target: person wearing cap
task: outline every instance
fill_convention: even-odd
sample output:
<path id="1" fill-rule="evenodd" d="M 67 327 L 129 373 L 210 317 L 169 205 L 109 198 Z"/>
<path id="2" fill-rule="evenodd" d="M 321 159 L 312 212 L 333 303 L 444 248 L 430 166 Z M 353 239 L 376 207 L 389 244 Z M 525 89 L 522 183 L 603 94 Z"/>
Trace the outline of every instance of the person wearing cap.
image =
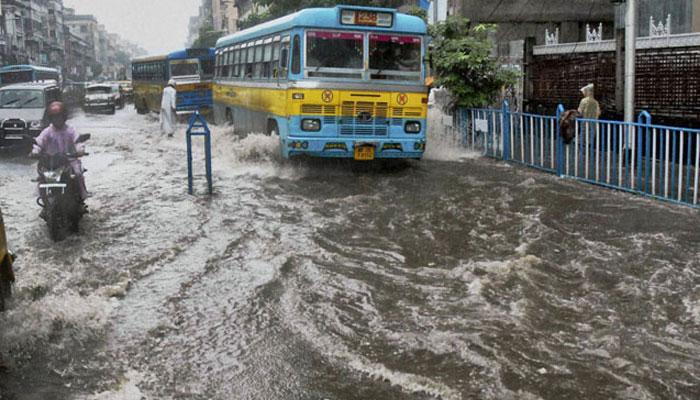
<path id="1" fill-rule="evenodd" d="M 48 127 L 44 129 L 36 139 L 30 157 L 38 157 L 41 153 L 52 155 L 69 153 L 76 154 L 78 157 L 72 158 L 70 163 L 74 173 L 78 177 L 80 195 L 81 201 L 85 201 L 88 197 L 88 193 L 85 184 L 82 165 L 79 157 L 84 154 L 84 145 L 76 142 L 79 136 L 75 129 L 67 124 L 68 114 L 66 109 L 63 103 L 57 101 L 49 104 L 46 113 L 50 123 Z"/>
<path id="2" fill-rule="evenodd" d="M 584 97 L 581 101 L 578 110 L 579 114 L 585 119 L 597 119 L 601 116 L 601 111 L 600 106 L 598 102 L 594 97 L 594 84 L 590 84 L 580 89 Z"/>
<path id="3" fill-rule="evenodd" d="M 161 131 L 171 137 L 172 137 L 175 131 L 176 121 L 176 98 L 177 94 L 176 89 L 176 81 L 171 78 L 163 91 L 161 104 L 160 117 Z"/>

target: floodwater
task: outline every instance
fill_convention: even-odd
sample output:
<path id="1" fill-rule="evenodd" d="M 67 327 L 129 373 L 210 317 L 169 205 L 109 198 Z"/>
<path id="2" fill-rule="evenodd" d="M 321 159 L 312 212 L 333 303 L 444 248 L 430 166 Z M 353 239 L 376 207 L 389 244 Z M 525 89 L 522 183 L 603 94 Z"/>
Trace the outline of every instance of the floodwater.
<path id="1" fill-rule="evenodd" d="M 551 399 L 699 399 L 700 390 L 700 212 L 692 209 L 658 202 L 558 178 L 455 150 L 441 128 L 431 134 L 426 161 L 365 166 L 335 161 L 282 161 L 275 140 L 258 134 L 236 140 L 222 128 L 214 129 L 214 197 L 204 196 L 205 178 L 196 176 L 198 196 L 187 196 L 184 128 L 171 140 L 158 135 L 156 119 L 127 109 L 114 116 L 78 116 L 71 122 L 81 132 L 93 133 L 86 160 L 90 213 L 82 223 L 82 234 L 57 245 L 50 241 L 33 199 L 33 166 L 20 154 L 0 154 L 0 201 L 12 243 L 18 254 L 16 293 L 10 310 L 0 317 L 0 399 L 9 399 Z"/>

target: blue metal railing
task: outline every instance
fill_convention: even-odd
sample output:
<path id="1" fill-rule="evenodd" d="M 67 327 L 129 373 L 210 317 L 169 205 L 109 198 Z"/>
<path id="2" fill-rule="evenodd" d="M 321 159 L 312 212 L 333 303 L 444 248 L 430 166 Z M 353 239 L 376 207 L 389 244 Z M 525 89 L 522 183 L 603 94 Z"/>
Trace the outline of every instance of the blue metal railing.
<path id="1" fill-rule="evenodd" d="M 678 203 L 699 207 L 700 130 L 651 124 L 653 119 L 649 113 L 642 112 L 635 123 L 601 120 L 577 119 L 575 123 L 575 136 L 570 144 L 565 144 L 560 133 L 560 120 L 565 108 L 559 106 L 555 116 L 550 116 L 510 111 L 506 101 L 501 109 L 459 109 L 455 116 L 457 126 L 462 136 L 461 141 L 464 146 L 488 156 L 525 165 L 567 177 L 598 185 L 631 192 Z"/>

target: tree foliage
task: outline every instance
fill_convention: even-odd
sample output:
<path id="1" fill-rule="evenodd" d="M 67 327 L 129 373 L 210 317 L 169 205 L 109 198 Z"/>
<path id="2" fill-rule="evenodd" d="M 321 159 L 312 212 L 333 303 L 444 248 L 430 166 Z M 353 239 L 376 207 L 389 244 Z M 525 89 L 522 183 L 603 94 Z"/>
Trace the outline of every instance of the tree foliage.
<path id="1" fill-rule="evenodd" d="M 497 28 L 493 25 L 487 25 L 481 24 L 472 26 L 469 20 L 459 17 L 451 17 L 446 21 L 430 27 L 430 33 L 433 39 L 432 61 L 437 85 L 446 87 L 454 97 L 454 106 L 467 107 L 478 107 L 486 105 L 494 101 L 503 87 L 515 82 L 516 75 L 511 71 L 504 69 L 492 55 L 493 44 L 489 37 Z"/>
<path id="2" fill-rule="evenodd" d="M 427 22 L 427 19 L 428 15 L 427 11 L 417 6 L 410 6 L 405 12 L 406 14 L 419 17 L 420 18 Z"/>
<path id="3" fill-rule="evenodd" d="M 215 47 L 217 40 L 226 33 L 222 31 L 216 31 L 211 23 L 206 23 L 199 28 L 199 34 L 197 38 L 194 42 L 192 46 L 194 48 L 206 48 Z"/>

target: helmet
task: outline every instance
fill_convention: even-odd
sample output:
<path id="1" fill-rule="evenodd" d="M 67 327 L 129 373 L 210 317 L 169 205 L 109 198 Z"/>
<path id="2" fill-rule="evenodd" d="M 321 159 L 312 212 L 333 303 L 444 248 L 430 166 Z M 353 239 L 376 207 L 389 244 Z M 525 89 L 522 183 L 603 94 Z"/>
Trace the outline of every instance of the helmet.
<path id="1" fill-rule="evenodd" d="M 49 117 L 54 116 L 66 116 L 66 111 L 65 107 L 63 103 L 59 101 L 55 101 L 51 103 L 50 103 L 47 109 L 47 114 Z"/>

